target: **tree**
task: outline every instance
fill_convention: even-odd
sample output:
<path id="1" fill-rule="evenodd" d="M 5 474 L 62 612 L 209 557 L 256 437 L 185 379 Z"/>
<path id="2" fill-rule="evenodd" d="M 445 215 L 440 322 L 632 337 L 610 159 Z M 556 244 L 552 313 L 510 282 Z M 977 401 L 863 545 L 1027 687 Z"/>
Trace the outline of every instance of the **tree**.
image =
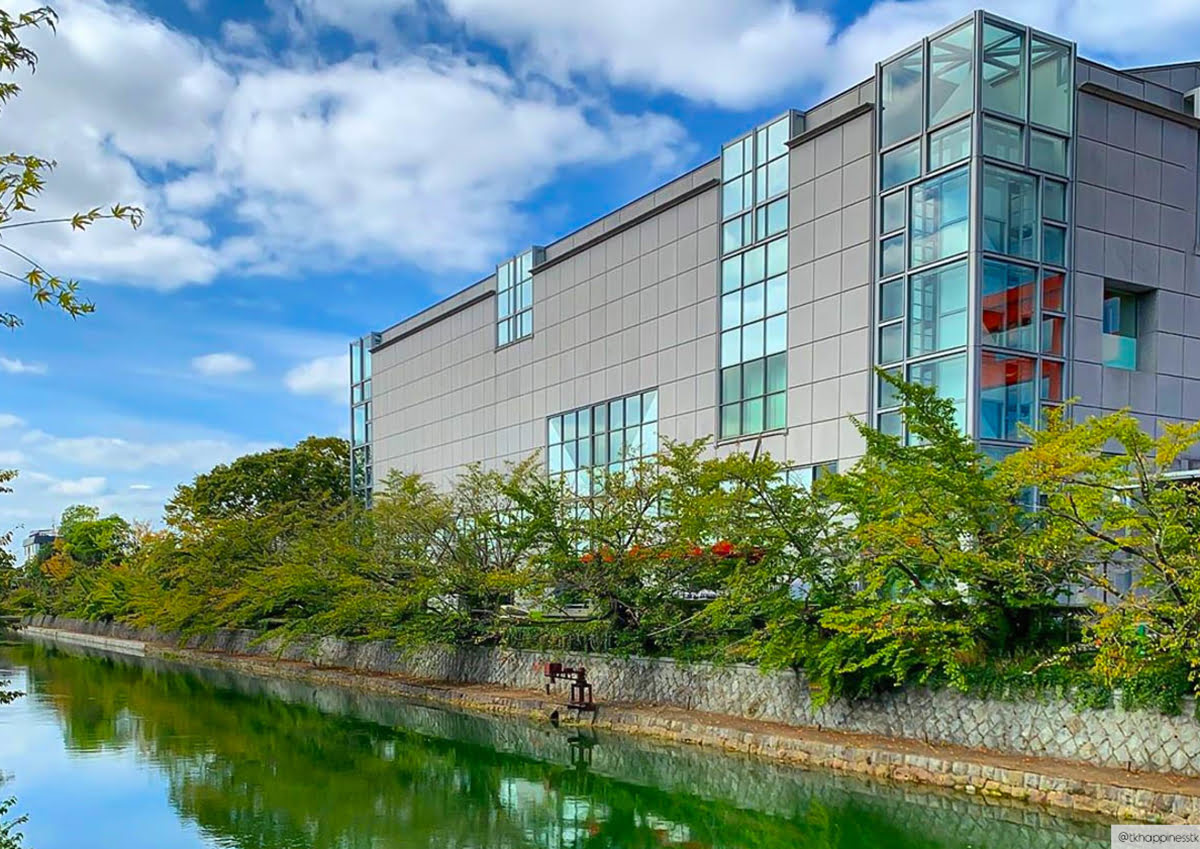
<path id="1" fill-rule="evenodd" d="M 16 830 L 27 821 L 27 817 L 22 816 L 11 819 L 6 819 L 16 801 L 13 797 L 0 801 L 0 849 L 21 849 L 24 834 Z"/>
<path id="2" fill-rule="evenodd" d="M 1185 452 L 1200 440 L 1200 424 L 1165 424 L 1159 437 L 1147 435 L 1136 417 L 1123 412 L 1076 423 L 1057 413 L 1044 430 L 1031 434 L 1032 446 L 1005 462 L 1010 474 L 1039 490 L 1044 528 L 1032 553 L 1041 557 L 1069 557 L 1080 566 L 1074 584 L 1094 597 L 1086 647 L 1095 649 L 1094 671 L 1110 685 L 1120 685 L 1127 699 L 1140 697 L 1177 710 L 1179 695 L 1200 692 L 1200 491 L 1194 483 L 1175 483 L 1169 475 Z"/>
<path id="3" fill-rule="evenodd" d="M 65 535 L 72 531 L 75 526 L 81 523 L 94 521 L 100 518 L 99 509 L 90 505 L 77 504 L 66 507 L 59 519 L 59 535 Z"/>
<path id="4" fill-rule="evenodd" d="M 842 533 L 836 549 L 842 575 L 849 583 L 845 597 L 831 599 L 818 615 L 819 639 L 808 646 L 807 669 L 826 695 L 860 696 L 880 688 L 936 680 L 966 688 L 966 672 L 975 664 L 1049 646 L 1060 623 L 1059 600 L 1078 573 L 1073 560 L 1045 551 L 1041 557 L 1030 557 L 1026 539 L 1040 532 L 1021 499 L 1025 484 L 1016 476 L 1003 474 L 957 427 L 953 405 L 927 387 L 903 383 L 884 373 L 902 400 L 909 442 L 860 424 L 867 454 L 851 471 L 829 478 L 822 492 L 840 505 Z"/>
<path id="5" fill-rule="evenodd" d="M 17 272 L 0 267 L 0 275 L 19 281 L 27 286 L 34 302 L 40 305 L 51 304 L 73 317 L 94 312 L 94 304 L 79 297 L 77 281 L 57 276 L 12 245 L 7 238 L 8 232 L 32 226 L 67 225 L 73 230 L 82 231 L 98 221 L 107 219 L 122 220 L 137 228 L 143 220 L 143 210 L 127 205 L 115 204 L 106 209 L 98 207 L 66 217 L 37 218 L 33 204 L 44 191 L 47 177 L 57 163 L 37 156 L 14 153 L 0 154 L 0 251 L 19 264 Z M 0 69 L 13 75 L 23 68 L 36 71 L 38 56 L 21 42 L 22 31 L 31 28 L 55 28 L 58 16 L 50 7 L 41 7 L 15 16 L 0 9 Z M 0 83 L 0 107 L 14 98 L 20 93 L 20 85 L 8 79 Z M 0 326 L 12 329 L 23 323 L 14 313 L 0 312 Z"/>
<path id="6" fill-rule="evenodd" d="M 114 564 L 130 551 L 134 541 L 132 528 L 123 518 L 115 514 L 101 518 L 97 508 L 84 505 L 75 505 L 65 510 L 60 520 L 59 539 L 55 545 L 55 554 L 62 554 L 88 567 Z"/>
<path id="7" fill-rule="evenodd" d="M 199 475 L 189 485 L 180 485 L 166 508 L 167 521 L 178 528 L 234 518 L 249 519 L 260 518 L 283 508 L 316 516 L 349 500 L 349 446 L 345 439 L 315 436 L 304 439 L 294 447 L 274 449 L 244 456 Z"/>

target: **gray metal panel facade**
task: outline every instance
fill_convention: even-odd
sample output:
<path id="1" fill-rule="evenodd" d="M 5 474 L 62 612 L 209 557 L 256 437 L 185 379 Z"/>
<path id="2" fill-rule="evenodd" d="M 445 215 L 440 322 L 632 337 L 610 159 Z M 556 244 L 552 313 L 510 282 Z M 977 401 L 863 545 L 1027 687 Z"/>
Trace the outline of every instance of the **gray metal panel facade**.
<path id="1" fill-rule="evenodd" d="M 849 416 L 867 420 L 871 358 L 872 227 L 874 203 L 874 118 L 869 112 L 815 136 L 792 149 L 790 162 L 789 303 L 788 428 L 785 450 L 771 452 L 796 465 L 851 461 L 862 453 L 863 443 Z M 855 91 L 852 106 L 859 104 Z"/>
<path id="2" fill-rule="evenodd" d="M 443 486 L 463 466 L 474 461 L 492 465 L 523 458 L 545 447 L 545 417 L 600 400 L 658 387 L 660 395 L 659 431 L 665 436 L 686 441 L 711 432 L 715 408 L 716 309 L 717 191 L 714 187 L 558 262 L 567 251 L 676 198 L 717 175 L 714 162 L 546 249 L 548 267 L 534 276 L 534 337 L 497 350 L 495 346 L 495 303 L 486 299 L 389 345 L 409 324 L 386 334 L 373 359 L 376 482 L 392 468 L 422 472 Z M 473 287 L 453 302 L 466 303 L 477 293 Z M 494 278 L 476 285 L 495 288 Z"/>
<path id="3" fill-rule="evenodd" d="M 376 483 L 392 468 L 421 472 L 443 486 L 467 463 L 501 464 L 545 449 L 548 416 L 650 389 L 658 389 L 658 433 L 675 441 L 711 437 L 718 431 L 720 299 L 720 187 L 698 190 L 721 177 L 721 162 L 714 159 L 547 246 L 543 266 L 534 273 L 533 337 L 496 348 L 496 278 L 491 276 L 385 331 L 373 360 L 373 469 Z M 1168 421 L 1200 418 L 1200 260 L 1197 255 L 1200 142 L 1195 123 L 1155 113 L 1183 109 L 1183 92 L 1200 80 L 1200 68 L 1184 66 L 1123 72 L 1081 59 L 1076 63 L 1077 84 L 1091 83 L 1146 103 L 1146 109 L 1077 89 L 1075 121 L 1068 344 L 1069 396 L 1078 396 L 1081 415 L 1130 407 L 1151 430 Z M 864 448 L 850 417 L 872 420 L 878 148 L 875 109 L 846 120 L 848 113 L 875 99 L 875 77 L 803 113 L 805 131 L 788 155 L 787 429 L 717 444 L 716 451 L 761 449 L 796 466 L 852 462 Z M 1136 371 L 1103 366 L 1102 307 L 1106 284 L 1142 293 Z"/>
<path id="4" fill-rule="evenodd" d="M 1200 418 L 1200 266 L 1197 259 L 1198 135 L 1194 127 L 1082 91 L 1078 93 L 1078 123 L 1076 165 L 1073 351 L 1073 394 L 1080 398 L 1079 413 L 1085 415 L 1129 407 L 1152 433 L 1160 422 Z M 1102 366 L 1101 309 L 1105 285 L 1144 292 L 1138 330 L 1139 359 L 1137 371 Z"/>

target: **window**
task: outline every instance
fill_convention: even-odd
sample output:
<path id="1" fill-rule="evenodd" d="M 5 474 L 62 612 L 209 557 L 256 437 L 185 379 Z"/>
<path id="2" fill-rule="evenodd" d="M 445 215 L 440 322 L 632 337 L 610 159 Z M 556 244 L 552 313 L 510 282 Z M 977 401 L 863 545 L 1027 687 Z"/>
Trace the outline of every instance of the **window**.
<path id="1" fill-rule="evenodd" d="M 968 272 L 966 262 L 960 262 L 938 269 L 912 276 L 909 285 L 909 355 L 913 357 L 967 345 L 967 312 Z"/>
<path id="2" fill-rule="evenodd" d="M 984 260 L 981 307 L 982 344 L 1031 351 L 1036 350 L 1034 315 L 1036 309 L 1035 270 L 1024 266 L 993 260 Z"/>
<path id="3" fill-rule="evenodd" d="M 1064 386 L 1065 366 L 1063 362 L 1051 360 L 1043 360 L 1041 364 L 1041 397 L 1043 401 L 1061 403 L 1064 399 L 1065 391 Z"/>
<path id="4" fill-rule="evenodd" d="M 1103 342 L 1102 346 L 1104 365 L 1114 368 L 1133 370 L 1137 369 L 1137 332 L 1138 310 L 1137 296 L 1130 293 L 1106 290 L 1103 304 L 1102 319 Z"/>
<path id="5" fill-rule="evenodd" d="M 787 239 L 779 238 L 724 260 L 722 266 L 721 331 L 720 348 L 721 438 L 727 438 L 784 427 L 786 423 L 787 273 Z"/>
<path id="6" fill-rule="evenodd" d="M 1061 222 L 1066 222 L 1066 184 L 1050 179 L 1043 179 L 1043 208 L 1042 213 L 1044 219 Z"/>
<path id="7" fill-rule="evenodd" d="M 789 187 L 787 145 L 791 131 L 791 118 L 789 114 L 726 146 L 722 153 L 722 187 L 721 192 L 722 236 L 722 252 L 726 253 L 738 250 L 786 229 L 787 215 L 786 193 Z M 773 204 L 766 202 L 778 198 Z"/>
<path id="8" fill-rule="evenodd" d="M 753 161 L 752 137 L 748 137 L 726 146 L 722 154 L 722 182 L 729 182 L 751 170 Z"/>
<path id="9" fill-rule="evenodd" d="M 1024 70 L 1025 36 L 1024 31 L 1014 30 L 986 21 L 983 28 L 982 78 L 983 87 L 981 101 L 984 108 L 1023 119 L 1025 115 L 1025 74 Z"/>
<path id="10" fill-rule="evenodd" d="M 497 346 L 503 346 L 531 336 L 533 332 L 533 282 L 532 269 L 535 264 L 542 261 L 544 254 L 541 248 L 534 248 L 497 267 Z"/>
<path id="11" fill-rule="evenodd" d="M 881 82 L 882 103 L 881 116 L 881 145 L 885 147 L 920 133 L 922 128 L 923 50 L 918 48 L 882 67 Z"/>
<path id="12" fill-rule="evenodd" d="M 1064 297 L 1064 273 L 1056 271 L 1046 271 L 1043 277 L 1042 284 L 1042 309 L 1056 312 L 1065 312 Z"/>
<path id="13" fill-rule="evenodd" d="M 352 449 L 350 460 L 350 473 L 352 492 L 359 498 L 369 501 L 371 488 L 370 447 L 372 436 L 371 387 L 372 365 L 371 349 L 381 342 L 381 334 L 371 333 L 350 344 L 350 390 L 351 412 L 350 432 Z"/>
<path id="14" fill-rule="evenodd" d="M 1025 160 L 1023 138 L 1024 127 L 989 117 L 985 117 L 983 123 L 982 151 L 984 155 L 1023 165 Z"/>
<path id="15" fill-rule="evenodd" d="M 763 237 L 769 237 L 779 234 L 787 229 L 788 219 L 788 197 L 782 197 L 765 206 L 759 206 L 756 212 L 758 231 Z"/>
<path id="16" fill-rule="evenodd" d="M 952 401 L 956 410 L 956 423 L 961 431 L 966 432 L 966 402 L 967 388 L 965 355 L 961 354 L 949 357 L 917 363 L 909 366 L 909 381 L 932 387 L 936 390 L 938 396 Z"/>
<path id="17" fill-rule="evenodd" d="M 352 444 L 357 445 L 363 444 L 368 441 L 367 434 L 367 424 L 369 420 L 369 404 L 353 407 L 351 427 Z"/>
<path id="18" fill-rule="evenodd" d="M 585 497 L 596 492 L 605 470 L 612 472 L 628 471 L 640 462 L 656 455 L 658 451 L 658 403 L 657 390 L 650 390 L 596 405 L 583 407 L 547 419 L 547 467 L 550 474 L 563 480 L 572 492 Z"/>
<path id="19" fill-rule="evenodd" d="M 912 263 L 914 267 L 966 252 L 969 238 L 969 173 L 966 167 L 929 180 L 913 187 L 911 211 Z"/>
<path id="20" fill-rule="evenodd" d="M 815 481 L 837 472 L 837 463 L 824 463 L 811 466 L 790 468 L 780 474 L 782 479 L 788 486 L 807 489 L 811 487 Z"/>
<path id="21" fill-rule="evenodd" d="M 904 279 L 897 279 L 882 284 L 880 288 L 880 321 L 887 321 L 901 317 L 904 312 Z"/>
<path id="22" fill-rule="evenodd" d="M 882 200 L 882 207 L 881 232 L 886 234 L 903 228 L 905 223 L 905 194 L 902 190 L 886 196 Z"/>
<path id="23" fill-rule="evenodd" d="M 883 154 L 881 161 L 881 170 L 882 188 L 886 189 L 917 178 L 921 173 L 921 148 L 919 140 L 902 146 Z"/>
<path id="24" fill-rule="evenodd" d="M 1065 317 L 1056 315 L 1043 315 L 1042 324 L 1041 353 L 1056 356 L 1064 356 L 1065 326 Z"/>
<path id="25" fill-rule="evenodd" d="M 1043 228 L 1043 244 L 1042 253 L 1043 261 L 1049 264 L 1061 266 L 1065 264 L 1065 252 L 1066 232 L 1065 228 L 1054 225 L 1046 224 Z"/>
<path id="26" fill-rule="evenodd" d="M 749 213 L 726 221 L 722 227 L 722 252 L 727 253 L 735 251 L 753 242 L 752 219 Z"/>
<path id="27" fill-rule="evenodd" d="M 882 376 L 877 377 L 878 385 L 877 402 L 879 407 L 883 409 L 900 406 L 902 400 L 899 392 L 893 384 Z M 893 369 L 887 373 L 896 379 L 900 377 L 900 369 Z"/>
<path id="28" fill-rule="evenodd" d="M 889 436 L 898 437 L 902 436 L 903 430 L 903 418 L 901 413 L 897 411 L 880 412 L 877 417 L 877 430 L 883 434 Z"/>
<path id="29" fill-rule="evenodd" d="M 971 122 L 969 119 L 931 133 L 929 137 L 929 170 L 934 171 L 969 157 L 971 148 Z"/>
<path id="30" fill-rule="evenodd" d="M 932 126 L 971 110 L 973 103 L 973 93 L 974 23 L 968 23 L 930 42 L 929 123 Z"/>
<path id="31" fill-rule="evenodd" d="M 1066 133 L 1070 131 L 1072 106 L 1073 65 L 1070 60 L 1070 49 L 1065 45 L 1034 37 L 1031 41 L 1030 70 L 1030 120 Z"/>
<path id="32" fill-rule="evenodd" d="M 881 364 L 888 364 L 900 362 L 903 358 L 904 348 L 903 323 L 899 322 L 880 328 L 879 360 Z"/>
<path id="33" fill-rule="evenodd" d="M 1037 242 L 1037 182 L 1033 176 L 1017 173 L 993 166 L 985 166 L 983 178 L 983 246 L 985 250 L 1019 257 L 1036 258 Z"/>
<path id="34" fill-rule="evenodd" d="M 903 272 L 905 268 L 905 258 L 904 233 L 883 240 L 881 244 L 881 251 L 880 274 L 884 277 Z"/>
<path id="35" fill-rule="evenodd" d="M 727 216 L 749 209 L 753 203 L 753 184 L 749 175 L 735 179 L 724 184 L 722 190 L 722 205 L 723 213 Z"/>
<path id="36" fill-rule="evenodd" d="M 354 448 L 351 457 L 351 489 L 357 494 L 364 494 L 372 488 L 371 446 L 363 446 Z"/>
<path id="37" fill-rule="evenodd" d="M 721 430 L 723 438 L 785 428 L 786 424 L 786 391 L 787 387 L 786 352 L 779 352 L 763 359 L 758 359 L 723 369 L 721 377 L 722 399 Z"/>
<path id="38" fill-rule="evenodd" d="M 1034 358 L 984 351 L 981 363 L 980 438 L 1013 441 L 1026 439 L 1019 426 L 1033 427 L 1036 362 Z"/>
<path id="39" fill-rule="evenodd" d="M 1030 136 L 1030 167 L 1036 169 L 1060 175 L 1065 175 L 1067 167 L 1066 158 L 1066 139 L 1033 130 Z"/>

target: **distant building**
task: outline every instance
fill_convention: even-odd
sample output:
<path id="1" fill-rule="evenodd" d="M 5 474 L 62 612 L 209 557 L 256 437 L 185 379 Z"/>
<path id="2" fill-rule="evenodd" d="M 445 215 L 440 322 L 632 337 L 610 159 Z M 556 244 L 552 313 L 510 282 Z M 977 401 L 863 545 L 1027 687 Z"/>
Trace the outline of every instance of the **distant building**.
<path id="1" fill-rule="evenodd" d="M 57 533 L 52 529 L 41 529 L 32 531 L 25 540 L 23 545 L 24 553 L 24 561 L 27 563 L 35 557 L 44 546 L 52 545 L 58 537 Z"/>
<path id="2" fill-rule="evenodd" d="M 788 112 L 725 143 L 717 157 L 575 232 L 501 261 L 493 273 L 440 303 L 351 345 L 352 487 L 363 497 L 391 469 L 420 472 L 442 485 L 472 461 L 492 467 L 542 451 L 548 472 L 589 493 L 596 474 L 657 453 L 661 436 L 686 441 L 709 435 L 717 453 L 759 447 L 804 474 L 854 462 L 865 449 L 854 418 L 904 437 L 898 396 L 872 366 L 927 385 L 954 403 L 960 427 L 994 457 L 1021 447 L 1028 427 L 1074 396 L 1076 417 L 1129 408 L 1152 435 L 1171 422 L 1200 419 L 1200 261 L 1197 257 L 1200 136 L 1200 62 L 1121 70 L 1079 57 L 1072 43 L 978 11 L 879 64 L 869 79 L 808 110 Z"/>

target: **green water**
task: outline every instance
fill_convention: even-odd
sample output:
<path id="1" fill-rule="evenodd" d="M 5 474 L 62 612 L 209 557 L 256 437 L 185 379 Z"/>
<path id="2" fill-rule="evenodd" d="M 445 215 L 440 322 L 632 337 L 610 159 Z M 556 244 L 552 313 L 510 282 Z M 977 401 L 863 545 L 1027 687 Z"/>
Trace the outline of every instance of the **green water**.
<path id="1" fill-rule="evenodd" d="M 1037 811 L 794 769 L 690 747 L 670 747 L 605 734 L 581 735 L 532 723 L 476 717 L 347 692 L 81 650 L 23 644 L 0 647 L 0 672 L 29 696 L 0 710 L 0 797 L 14 795 L 31 820 L 25 829 L 29 849 L 236 847 L 247 849 L 384 849 L 388 847 L 622 847 L 874 849 L 1108 847 L 1108 828 L 1100 823 L 1075 823 Z"/>

